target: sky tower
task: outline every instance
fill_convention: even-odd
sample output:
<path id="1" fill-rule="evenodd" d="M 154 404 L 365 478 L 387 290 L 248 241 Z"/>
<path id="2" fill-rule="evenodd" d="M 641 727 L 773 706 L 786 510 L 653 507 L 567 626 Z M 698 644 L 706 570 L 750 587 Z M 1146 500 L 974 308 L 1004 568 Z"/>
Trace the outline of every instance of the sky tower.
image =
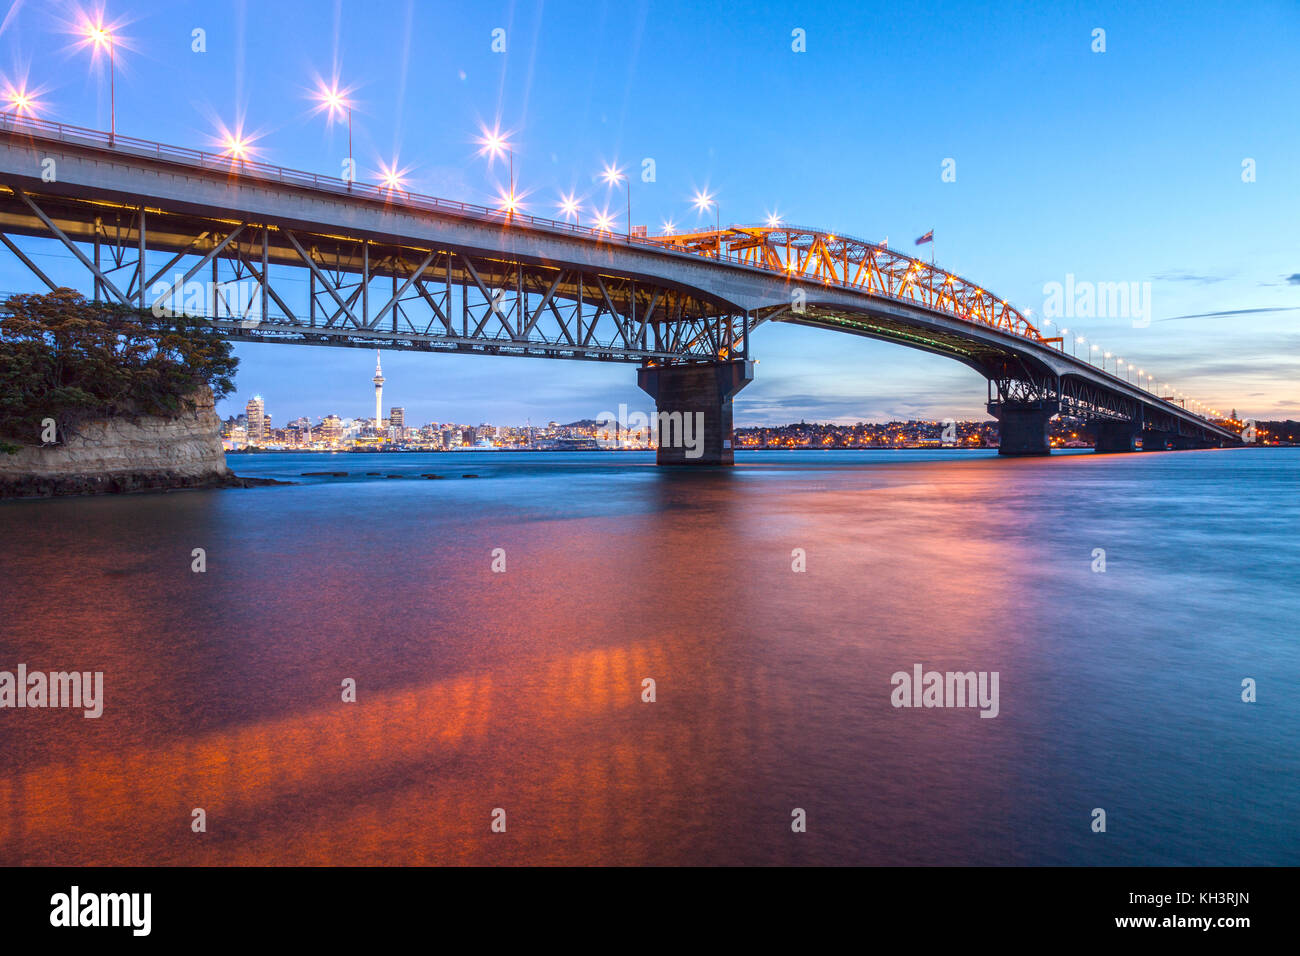
<path id="1" fill-rule="evenodd" d="M 376 368 L 374 376 L 372 380 L 375 387 L 375 406 L 376 410 L 375 421 L 375 426 L 378 431 L 381 427 L 382 417 L 382 395 L 383 385 L 385 380 L 383 376 L 380 361 L 380 354 L 377 349 L 376 356 Z"/>

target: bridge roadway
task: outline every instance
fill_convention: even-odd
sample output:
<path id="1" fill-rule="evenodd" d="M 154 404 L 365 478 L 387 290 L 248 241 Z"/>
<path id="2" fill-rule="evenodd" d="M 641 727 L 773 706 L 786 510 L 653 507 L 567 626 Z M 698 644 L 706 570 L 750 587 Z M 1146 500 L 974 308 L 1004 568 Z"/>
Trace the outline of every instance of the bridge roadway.
<path id="1" fill-rule="evenodd" d="M 660 463 L 731 464 L 732 397 L 751 380 L 750 333 L 765 321 L 781 321 L 888 341 L 962 361 L 989 380 L 988 411 L 1000 420 L 1002 455 L 1048 454 L 1047 424 L 1058 411 L 1092 420 L 1101 452 L 1159 448 L 1239 445 L 1238 434 L 1063 351 L 1059 339 L 1046 339 L 1014 308 L 968 280 L 879 245 L 794 227 L 733 227 L 682 237 L 627 237 L 564 223 L 119 136 L 110 148 L 106 133 L 8 115 L 0 116 L 0 242 L 50 289 L 57 286 L 10 237 L 33 236 L 61 243 L 88 272 L 97 297 L 141 308 L 169 308 L 207 315 L 215 327 L 237 340 L 631 362 L 661 413 L 702 416 L 703 448 L 698 456 L 665 432 L 658 452 Z"/>

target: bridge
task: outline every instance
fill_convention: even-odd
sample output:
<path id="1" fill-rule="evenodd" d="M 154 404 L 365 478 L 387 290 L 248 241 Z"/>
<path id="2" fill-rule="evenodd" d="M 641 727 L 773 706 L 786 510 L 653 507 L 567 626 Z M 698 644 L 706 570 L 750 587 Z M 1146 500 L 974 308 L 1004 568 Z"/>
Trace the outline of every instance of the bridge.
<path id="1" fill-rule="evenodd" d="M 212 325 L 233 340 L 637 363 L 639 384 L 655 399 L 662 430 L 690 415 L 702 424 L 703 446 L 698 458 L 668 431 L 660 431 L 659 463 L 732 464 L 732 398 L 753 379 L 750 336 L 761 324 L 780 321 L 883 340 L 954 359 L 978 371 L 988 382 L 987 409 L 1000 423 L 1001 455 L 1049 454 L 1048 423 L 1059 412 L 1094 422 L 1099 451 L 1228 446 L 1242 441 L 1237 433 L 1065 351 L 1061 339 L 1046 337 L 1014 307 L 971 281 L 876 243 L 794 226 L 733 226 L 689 234 L 651 237 L 629 235 L 273 166 L 250 159 L 166 145 L 12 114 L 0 115 L 0 244 L 50 290 L 58 286 L 12 239 L 35 236 L 61 246 L 83 268 L 98 300 L 207 316 Z"/>

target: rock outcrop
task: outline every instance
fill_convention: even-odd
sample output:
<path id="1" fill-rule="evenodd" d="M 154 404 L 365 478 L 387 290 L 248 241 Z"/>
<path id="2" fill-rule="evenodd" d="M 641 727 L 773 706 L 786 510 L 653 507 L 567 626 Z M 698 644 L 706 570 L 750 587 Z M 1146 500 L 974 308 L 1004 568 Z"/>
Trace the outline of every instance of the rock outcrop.
<path id="1" fill-rule="evenodd" d="M 228 468 L 219 435 L 220 427 L 211 391 L 205 388 L 191 397 L 185 410 L 173 417 L 138 416 L 91 420 L 81 424 L 62 443 L 43 446 L 24 446 L 15 454 L 0 453 L 0 497 L 42 497 L 210 487 L 240 487 L 271 482 L 238 478 Z"/>

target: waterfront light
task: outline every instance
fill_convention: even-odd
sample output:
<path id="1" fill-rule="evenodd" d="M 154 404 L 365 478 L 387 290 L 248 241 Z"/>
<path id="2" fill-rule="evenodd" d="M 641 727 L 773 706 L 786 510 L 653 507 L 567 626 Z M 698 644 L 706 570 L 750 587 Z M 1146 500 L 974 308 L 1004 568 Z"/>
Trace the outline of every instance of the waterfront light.
<path id="1" fill-rule="evenodd" d="M 595 214 L 595 227 L 599 232 L 612 233 L 613 220 L 607 211 L 603 210 Z"/>

